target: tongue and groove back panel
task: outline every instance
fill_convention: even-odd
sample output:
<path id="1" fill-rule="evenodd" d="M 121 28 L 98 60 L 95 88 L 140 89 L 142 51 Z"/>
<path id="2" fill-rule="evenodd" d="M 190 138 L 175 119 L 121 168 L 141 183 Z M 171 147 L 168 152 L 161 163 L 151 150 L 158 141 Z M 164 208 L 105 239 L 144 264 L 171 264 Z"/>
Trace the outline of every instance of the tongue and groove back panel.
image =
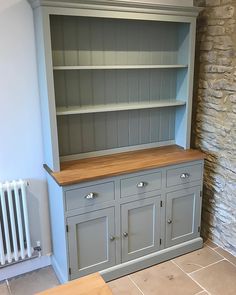
<path id="1" fill-rule="evenodd" d="M 66 156 L 113 149 L 130 147 L 140 145 L 150 146 L 162 144 L 171 144 L 175 142 L 176 126 L 176 112 L 185 113 L 187 97 L 187 86 L 189 43 L 189 24 L 185 23 L 126 20 L 51 15 L 50 18 L 56 107 L 58 112 L 57 121 L 60 156 Z M 84 114 L 60 114 L 60 109 L 66 110 L 72 107 L 77 108 L 94 107 L 93 111 L 89 111 Z M 166 107 L 165 103 L 181 100 L 183 104 Z M 112 112 L 101 112 L 102 107 L 111 107 Z M 149 105 L 150 109 L 138 109 L 141 104 Z M 133 107 L 133 110 L 125 110 L 125 104 Z M 115 111 L 117 106 L 123 106 L 123 111 Z M 162 108 L 155 108 L 158 102 L 162 104 Z M 96 111 L 100 106 L 100 111 Z"/>

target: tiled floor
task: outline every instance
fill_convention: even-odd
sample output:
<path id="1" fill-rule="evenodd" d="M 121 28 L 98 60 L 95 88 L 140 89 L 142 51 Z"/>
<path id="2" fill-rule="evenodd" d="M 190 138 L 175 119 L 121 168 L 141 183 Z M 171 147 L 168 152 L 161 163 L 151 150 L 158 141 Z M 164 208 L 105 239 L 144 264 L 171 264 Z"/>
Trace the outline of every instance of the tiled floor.
<path id="1" fill-rule="evenodd" d="M 114 295 L 176 295 L 204 295 L 208 294 L 215 295 L 236 295 L 236 257 L 235 257 L 211 242 L 207 242 L 203 249 L 187 254 L 172 260 L 146 269 L 108 283 Z M 48 288 L 53 287 L 59 284 L 52 268 L 48 267 L 25 275 L 20 277 L 9 280 L 9 286 L 5 283 L 0 284 L 0 295 L 31 295 Z"/>

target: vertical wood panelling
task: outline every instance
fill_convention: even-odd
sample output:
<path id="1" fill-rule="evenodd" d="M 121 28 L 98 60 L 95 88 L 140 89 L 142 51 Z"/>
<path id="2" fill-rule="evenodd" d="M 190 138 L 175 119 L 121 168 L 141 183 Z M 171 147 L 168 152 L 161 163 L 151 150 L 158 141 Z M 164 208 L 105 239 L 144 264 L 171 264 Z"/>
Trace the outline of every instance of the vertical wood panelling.
<path id="1" fill-rule="evenodd" d="M 91 31 L 90 24 L 86 18 L 77 18 L 77 28 L 78 28 L 77 32 L 77 36 L 78 40 L 77 40 L 78 60 L 78 65 L 91 65 L 91 44 L 90 35 Z"/>
<path id="2" fill-rule="evenodd" d="M 133 110 L 135 111 L 129 112 L 129 126 L 128 124 L 129 132 L 129 141 L 128 145 L 132 146 L 133 145 L 138 145 L 139 143 L 139 111 L 137 110 Z"/>
<path id="3" fill-rule="evenodd" d="M 118 126 L 118 122 L 117 118 L 118 114 L 117 112 L 113 112 L 111 113 L 107 113 L 106 115 L 106 119 L 107 127 L 106 125 L 107 139 L 107 148 L 110 149 L 118 147 L 118 139 L 117 134 Z"/>
<path id="4" fill-rule="evenodd" d="M 139 48 L 140 48 L 139 44 L 141 40 L 140 40 L 139 36 L 139 32 L 140 28 L 138 23 L 136 22 L 127 22 L 127 29 L 126 27 L 127 33 L 127 64 L 131 65 L 138 64 L 139 64 Z"/>
<path id="5" fill-rule="evenodd" d="M 124 103 L 128 101 L 128 71 L 122 70 L 118 71 L 116 71 L 116 79 L 117 79 L 116 83 L 117 91 L 117 102 L 120 103 Z"/>
<path id="6" fill-rule="evenodd" d="M 164 109 L 160 110 L 140 110 L 117 112 L 80 115 L 63 116 L 58 118 L 59 139 L 60 153 L 61 156 L 109 149 L 158 142 L 172 140 L 174 139 L 175 127 L 175 111 L 174 107 L 169 110 Z"/>
<path id="7" fill-rule="evenodd" d="M 136 102 L 138 101 L 139 95 L 139 83 L 138 72 L 136 71 L 128 71 L 128 96 L 127 94 L 128 101 L 129 103 Z"/>
<path id="8" fill-rule="evenodd" d="M 80 98 L 81 96 L 80 104 L 84 106 L 85 105 L 93 105 L 93 94 L 95 90 L 93 90 L 92 85 L 93 87 L 92 75 L 92 71 L 88 70 L 89 71 L 84 71 L 80 72 L 80 81 L 79 79 L 80 85 Z"/>
<path id="9" fill-rule="evenodd" d="M 190 25 L 188 24 L 179 24 L 180 28 L 178 31 L 178 46 L 177 59 L 180 64 L 182 62 L 187 63 L 189 54 L 189 45 L 190 47 L 189 40 L 189 33 Z"/>
<path id="10" fill-rule="evenodd" d="M 66 65 L 68 65 L 73 66 L 78 64 L 78 60 L 77 55 L 78 57 L 77 50 L 77 22 L 76 18 L 66 17 L 66 15 L 63 19 L 63 41 L 62 43 L 64 47 L 64 61 Z"/>
<path id="11" fill-rule="evenodd" d="M 103 48 L 105 49 L 103 59 L 104 57 L 104 63 L 105 65 L 116 64 L 116 53 L 115 49 L 116 45 L 116 27 L 112 21 L 113 20 L 106 20 L 106 23 L 104 20 L 103 25 Z"/>
<path id="12" fill-rule="evenodd" d="M 189 26 L 176 23 L 93 18 L 60 16 L 52 16 L 51 21 L 53 60 L 54 65 L 128 65 L 163 64 L 175 64 L 179 63 L 186 64 L 188 59 L 188 34 Z M 54 71 L 54 78 L 57 106 L 89 106 L 105 104 L 149 102 L 173 99 L 186 99 L 186 76 L 189 69 L 140 69 L 126 70 L 86 70 Z M 60 154 L 65 155 L 80 153 L 166 141 L 175 139 L 175 133 L 176 115 L 175 108 L 165 108 L 161 109 L 140 110 L 70 116 L 58 118 Z M 179 53 L 180 48 L 183 53 Z"/>
<path id="13" fill-rule="evenodd" d="M 70 154 L 69 143 L 70 139 L 68 130 L 69 126 L 68 122 L 69 118 L 67 117 L 59 117 L 61 118 L 57 118 L 58 132 L 59 149 L 59 153 L 61 157 L 62 156 Z"/>
<path id="14" fill-rule="evenodd" d="M 139 128 L 140 131 L 139 136 L 139 144 L 143 144 L 151 142 L 150 141 L 150 111 L 148 110 L 142 110 L 141 112 L 140 110 Z"/>
<path id="15" fill-rule="evenodd" d="M 104 65 L 104 50 L 106 50 L 103 45 L 104 41 L 103 26 L 103 20 L 97 21 L 97 19 L 91 19 L 90 22 L 91 29 L 90 33 L 91 43 L 91 61 L 92 65 Z"/>
<path id="16" fill-rule="evenodd" d="M 129 140 L 129 130 L 128 125 L 129 127 L 129 121 L 128 112 L 124 111 L 126 112 L 118 112 L 117 117 L 118 117 L 118 121 L 117 125 L 118 129 L 117 131 L 118 141 L 118 147 L 123 147 L 128 146 Z"/>
<path id="17" fill-rule="evenodd" d="M 69 135 L 70 135 L 69 139 L 70 147 L 70 154 L 72 154 L 81 153 L 82 151 L 83 141 L 82 143 L 81 125 L 81 118 L 76 116 L 69 116 L 68 120 L 69 127 L 68 125 L 69 131 Z"/>
<path id="18" fill-rule="evenodd" d="M 105 76 L 104 74 L 105 81 L 104 79 L 105 89 L 105 94 L 104 92 L 105 102 L 107 104 L 112 103 L 116 103 L 117 101 L 117 94 L 119 91 L 116 86 L 116 71 L 108 70 L 109 71 L 105 71 Z M 96 89 L 95 92 L 96 94 Z"/>
<path id="19" fill-rule="evenodd" d="M 93 90 L 94 104 L 101 105 L 99 104 L 104 104 L 106 103 L 105 96 L 105 90 L 106 82 L 105 75 L 105 71 L 99 70 L 97 70 L 92 73 L 93 85 Z"/>
<path id="20" fill-rule="evenodd" d="M 155 109 L 150 112 L 150 141 L 151 143 L 155 142 L 159 142 L 160 123 L 160 111 L 159 109 Z"/>
<path id="21" fill-rule="evenodd" d="M 116 63 L 117 65 L 128 64 L 128 45 L 127 24 L 126 22 L 128 21 L 126 21 L 119 23 L 115 23 L 114 25 L 116 29 L 115 32 L 116 40 L 114 49 L 116 53 Z"/>
<path id="22" fill-rule="evenodd" d="M 56 65 L 63 65 L 65 64 L 64 57 L 64 49 L 63 22 L 63 17 L 58 16 L 54 16 L 50 18 L 51 22 L 50 22 L 52 49 L 52 53 L 53 63 Z"/>
<path id="23" fill-rule="evenodd" d="M 94 135 L 95 137 L 94 150 L 102 150 L 107 149 L 107 140 L 106 121 L 106 116 L 104 116 L 104 113 L 99 113 L 94 115 Z"/>
<path id="24" fill-rule="evenodd" d="M 93 114 L 89 114 L 85 116 L 81 116 L 82 137 L 82 141 L 81 141 L 83 144 L 82 148 L 81 148 L 83 152 L 89 152 L 94 150 L 95 144 L 95 138 L 94 131 L 95 133 L 94 126 L 94 116 Z M 78 125 L 79 127 L 79 124 Z"/>
<path id="25" fill-rule="evenodd" d="M 67 95 L 66 96 L 68 105 L 80 105 L 80 100 L 79 87 L 78 82 L 79 84 L 78 76 L 78 72 L 68 71 L 66 71 L 64 76 L 66 81 L 65 80 L 66 90 Z"/>
<path id="26" fill-rule="evenodd" d="M 62 71 L 56 71 L 58 72 L 54 72 L 54 82 L 55 94 L 56 106 L 58 107 L 63 106 L 67 106 L 66 101 L 67 94 L 66 93 L 66 84 L 65 78 L 66 72 Z"/>
<path id="27" fill-rule="evenodd" d="M 151 64 L 174 64 L 178 63 L 179 47 L 186 47 L 185 42 L 186 35 L 179 35 L 179 31 L 182 30 L 181 24 L 177 23 L 121 20 L 65 16 L 52 16 L 51 19 L 53 56 L 54 65 L 116 65 Z M 188 29 L 187 25 L 184 26 Z"/>
<path id="28" fill-rule="evenodd" d="M 132 102 L 151 102 L 160 100 L 176 99 L 178 94 L 180 100 L 186 98 L 186 92 L 181 91 L 181 79 L 177 82 L 177 73 L 179 78 L 181 77 L 181 72 L 187 73 L 187 70 L 183 69 L 140 69 L 138 70 L 98 70 L 68 71 L 54 71 L 56 106 L 72 106 L 76 105 L 80 106 L 106 104 Z M 184 93 L 185 97 L 181 97 Z M 179 88 L 176 90 L 177 85 Z"/>

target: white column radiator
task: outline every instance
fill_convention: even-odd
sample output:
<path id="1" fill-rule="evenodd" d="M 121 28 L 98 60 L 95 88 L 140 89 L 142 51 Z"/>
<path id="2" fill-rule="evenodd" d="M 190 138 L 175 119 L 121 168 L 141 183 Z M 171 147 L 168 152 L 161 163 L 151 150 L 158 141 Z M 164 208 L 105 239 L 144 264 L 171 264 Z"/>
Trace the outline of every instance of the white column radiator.
<path id="1" fill-rule="evenodd" d="M 33 250 L 31 247 L 28 214 L 26 198 L 26 193 L 27 181 L 20 180 L 16 181 L 0 183 L 0 267 L 32 257 Z"/>

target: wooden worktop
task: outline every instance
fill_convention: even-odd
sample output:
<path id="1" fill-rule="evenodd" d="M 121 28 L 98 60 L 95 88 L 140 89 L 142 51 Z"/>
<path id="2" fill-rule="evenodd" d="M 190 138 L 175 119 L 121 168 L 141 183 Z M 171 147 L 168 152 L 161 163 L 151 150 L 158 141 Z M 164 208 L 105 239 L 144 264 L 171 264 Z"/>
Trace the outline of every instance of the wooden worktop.
<path id="1" fill-rule="evenodd" d="M 185 150 L 175 145 L 162 147 L 122 153 L 103 156 L 72 161 L 64 162 L 61 163 L 61 172 L 52 172 L 45 164 L 45 168 L 60 186 L 64 186 L 89 181 L 135 172 L 172 165 L 203 159 L 204 155 L 199 151 L 191 149 Z"/>
<path id="2" fill-rule="evenodd" d="M 76 280 L 74 280 L 68 283 L 45 291 L 37 294 L 35 295 L 112 295 L 112 293 L 109 287 L 105 282 L 99 273 L 95 273 L 90 275 L 89 275 Z"/>

